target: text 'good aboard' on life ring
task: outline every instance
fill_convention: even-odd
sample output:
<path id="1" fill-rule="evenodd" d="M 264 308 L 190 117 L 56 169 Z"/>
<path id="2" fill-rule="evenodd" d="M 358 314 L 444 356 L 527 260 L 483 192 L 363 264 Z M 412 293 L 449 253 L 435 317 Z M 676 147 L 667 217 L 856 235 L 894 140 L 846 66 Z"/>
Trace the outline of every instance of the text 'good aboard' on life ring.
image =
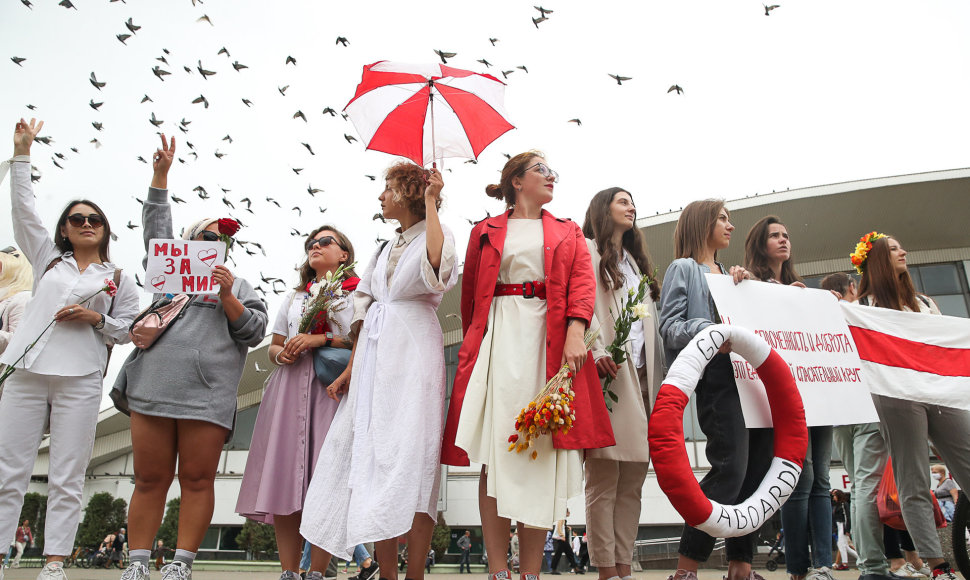
<path id="1" fill-rule="evenodd" d="M 785 503 L 797 484 L 806 452 L 808 436 L 802 400 L 788 365 L 764 340 L 747 329 L 726 325 L 712 325 L 699 332 L 674 361 L 659 391 L 649 422 L 649 447 L 659 485 L 686 523 L 714 537 L 738 537 L 755 531 Z M 707 498 L 695 478 L 684 446 L 683 419 L 684 410 L 708 363 L 726 340 L 731 340 L 733 352 L 741 356 L 755 368 L 765 387 L 774 428 L 774 457 L 768 471 L 757 490 L 742 503 L 735 505 L 722 505 Z"/>

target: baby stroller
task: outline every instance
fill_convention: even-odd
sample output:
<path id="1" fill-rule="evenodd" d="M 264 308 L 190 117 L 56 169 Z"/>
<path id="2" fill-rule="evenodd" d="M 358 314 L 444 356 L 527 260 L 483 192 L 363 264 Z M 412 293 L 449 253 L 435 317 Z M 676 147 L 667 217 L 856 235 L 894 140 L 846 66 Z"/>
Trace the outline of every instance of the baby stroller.
<path id="1" fill-rule="evenodd" d="M 785 565 L 785 554 L 783 549 L 784 543 L 784 534 L 782 530 L 777 536 L 773 544 L 766 541 L 764 543 L 770 546 L 767 559 L 764 567 L 769 571 L 773 572 L 781 565 Z"/>

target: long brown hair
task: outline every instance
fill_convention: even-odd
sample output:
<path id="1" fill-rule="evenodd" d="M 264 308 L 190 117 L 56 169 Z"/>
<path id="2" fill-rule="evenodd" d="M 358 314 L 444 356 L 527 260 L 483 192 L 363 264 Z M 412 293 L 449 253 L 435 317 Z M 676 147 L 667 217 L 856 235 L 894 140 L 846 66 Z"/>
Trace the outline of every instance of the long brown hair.
<path id="1" fill-rule="evenodd" d="M 77 199 L 69 202 L 64 209 L 57 222 L 54 234 L 54 242 L 59 251 L 63 253 L 70 251 L 74 251 L 73 245 L 67 237 L 61 234 L 61 227 L 66 227 L 68 217 L 75 206 L 82 204 L 88 205 L 92 208 L 101 216 L 104 221 L 103 228 L 103 236 L 99 245 L 98 251 L 99 257 L 102 262 L 109 262 L 109 245 L 111 238 L 111 231 L 109 222 L 107 216 L 99 206 L 90 200 L 82 199 Z M 47 267 L 47 264 L 42 264 L 35 267 Z"/>
<path id="2" fill-rule="evenodd" d="M 749 230 L 745 242 L 745 266 L 757 279 L 766 281 L 775 277 L 770 265 L 770 260 L 766 250 L 770 226 L 776 224 L 786 227 L 777 216 L 770 215 L 761 219 Z M 790 254 L 789 259 L 782 263 L 780 275 L 781 279 L 776 281 L 786 285 L 802 281 L 802 278 L 798 275 L 793 266 L 793 254 Z"/>
<path id="3" fill-rule="evenodd" d="M 917 293 L 908 269 L 897 275 L 890 253 L 889 242 L 892 236 L 888 236 L 872 241 L 872 248 L 869 252 L 865 267 L 859 286 L 859 298 L 868 297 L 869 301 L 879 307 L 900 310 L 907 306 L 913 312 L 920 312 L 916 297 Z"/>
<path id="4" fill-rule="evenodd" d="M 516 155 L 507 161 L 501 173 L 500 183 L 487 185 L 484 192 L 489 196 L 498 199 L 504 199 L 507 209 L 515 206 L 517 192 L 511 181 L 517 177 L 522 177 L 534 158 L 540 157 L 544 158 L 544 154 L 537 150 L 531 150 Z"/>
<path id="5" fill-rule="evenodd" d="M 706 251 L 710 237 L 717 223 L 720 212 L 723 208 L 727 212 L 724 200 L 720 199 L 706 199 L 690 202 L 682 211 L 674 231 L 675 251 L 675 258 L 691 258 L 695 260 Z M 713 259 L 717 260 L 717 254 L 715 250 Z"/>
<path id="6" fill-rule="evenodd" d="M 341 249 L 349 254 L 345 263 L 350 264 L 354 262 L 354 250 L 352 244 L 345 234 L 344 234 L 331 225 L 323 225 L 310 232 L 304 241 L 304 245 L 322 231 L 326 230 L 332 232 L 337 242 Z M 304 262 L 299 268 L 300 278 L 300 283 L 293 288 L 298 291 L 306 290 L 306 285 L 318 275 L 309 263 L 309 255 Z M 345 271 L 344 278 L 357 277 L 356 272 L 352 268 Z"/>
<path id="7" fill-rule="evenodd" d="M 645 240 L 641 231 L 635 226 L 623 232 L 620 248 L 614 245 L 613 235 L 617 225 L 612 217 L 610 207 L 617 194 L 621 192 L 627 193 L 632 198 L 628 191 L 619 187 L 613 187 L 599 192 L 594 195 L 587 210 L 582 230 L 585 237 L 594 241 L 601 258 L 599 269 L 600 277 L 605 287 L 617 290 L 623 287 L 623 277 L 620 271 L 619 263 L 623 256 L 623 248 L 629 253 L 642 273 L 651 277 L 650 288 L 650 296 L 653 301 L 658 301 L 660 296 L 660 287 L 653 273 L 653 268 Z"/>

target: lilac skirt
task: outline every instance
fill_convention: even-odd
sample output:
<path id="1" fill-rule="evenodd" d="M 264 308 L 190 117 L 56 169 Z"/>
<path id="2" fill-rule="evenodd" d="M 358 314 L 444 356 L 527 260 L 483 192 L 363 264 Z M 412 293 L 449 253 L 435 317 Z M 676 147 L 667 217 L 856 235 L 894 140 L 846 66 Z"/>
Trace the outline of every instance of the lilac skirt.
<path id="1" fill-rule="evenodd" d="M 302 510 L 306 492 L 320 451 L 339 403 L 327 397 L 325 387 L 315 377 L 312 355 L 307 351 L 294 365 L 278 367 L 268 379 L 256 421 L 250 449 L 235 511 L 243 516 L 262 523 L 273 524 L 273 514 L 288 515 Z"/>

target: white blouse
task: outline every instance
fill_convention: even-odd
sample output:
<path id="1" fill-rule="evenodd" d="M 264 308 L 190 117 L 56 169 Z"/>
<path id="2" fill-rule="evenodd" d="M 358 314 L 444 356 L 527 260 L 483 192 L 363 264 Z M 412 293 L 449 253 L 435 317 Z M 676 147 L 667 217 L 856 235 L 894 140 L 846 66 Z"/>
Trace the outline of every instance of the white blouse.
<path id="1" fill-rule="evenodd" d="M 271 332 L 289 339 L 299 334 L 299 326 L 305 311 L 304 307 L 310 295 L 303 291 L 291 290 L 284 299 L 284 305 L 279 310 L 273 326 Z M 339 324 L 339 329 L 331 323 L 332 328 L 331 332 L 336 335 L 348 335 L 354 315 L 354 307 L 351 293 L 347 293 L 339 302 L 343 307 L 335 313 L 333 317 Z"/>
<path id="2" fill-rule="evenodd" d="M 81 273 L 72 252 L 61 253 L 51 239 L 36 210 L 30 175 L 29 156 L 16 156 L 11 165 L 11 205 L 15 240 L 34 269 L 34 295 L 25 312 L 18 328 L 0 359 L 0 363 L 13 364 L 49 324 L 58 310 L 92 295 L 105 285 L 106 280 L 113 280 L 116 266 L 108 261 L 103 264 L 92 263 Z M 16 366 L 43 375 L 81 376 L 103 371 L 107 363 L 106 345 L 129 342 L 128 329 L 139 310 L 139 298 L 134 279 L 123 272 L 111 315 L 107 315 L 112 299 L 102 292 L 82 306 L 106 315 L 104 327 L 99 331 L 89 324 L 74 322 L 54 323 L 40 338 L 35 346 Z M 45 271 L 48 265 L 59 256 L 62 260 L 49 271 Z"/>

